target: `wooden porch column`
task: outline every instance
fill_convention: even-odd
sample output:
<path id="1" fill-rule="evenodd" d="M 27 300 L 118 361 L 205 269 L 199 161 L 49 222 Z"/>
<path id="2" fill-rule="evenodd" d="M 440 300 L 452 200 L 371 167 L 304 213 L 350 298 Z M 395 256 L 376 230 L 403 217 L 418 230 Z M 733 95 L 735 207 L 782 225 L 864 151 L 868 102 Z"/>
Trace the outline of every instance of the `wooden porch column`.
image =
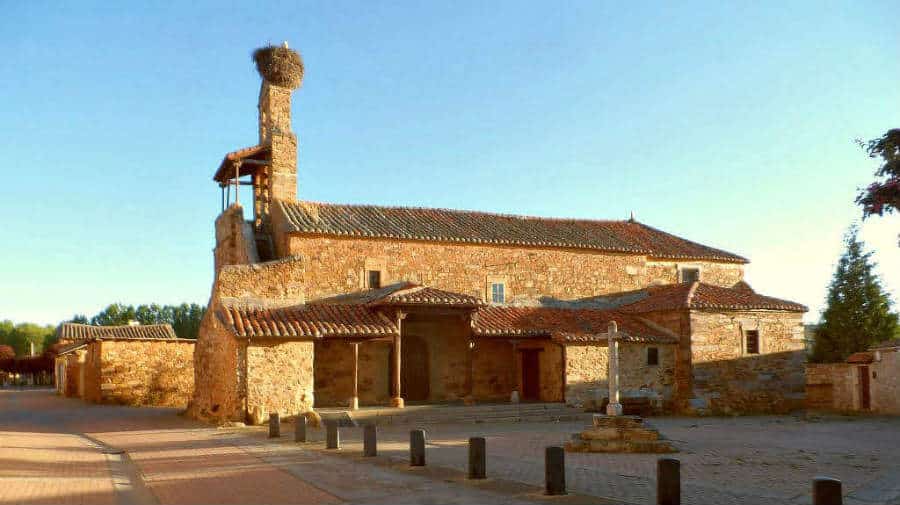
<path id="1" fill-rule="evenodd" d="M 391 400 L 391 406 L 397 408 L 404 408 L 404 402 L 401 390 L 401 325 L 405 315 L 403 312 L 398 311 L 396 318 L 397 334 L 394 338 L 393 343 L 393 365 L 392 376 L 393 396 Z"/>
<path id="2" fill-rule="evenodd" d="M 359 364 L 358 352 L 359 342 L 352 342 L 351 344 L 353 351 L 353 370 L 352 374 L 353 384 L 353 391 L 352 396 L 349 401 L 349 408 L 356 411 L 359 407 L 358 394 L 358 362 Z"/>

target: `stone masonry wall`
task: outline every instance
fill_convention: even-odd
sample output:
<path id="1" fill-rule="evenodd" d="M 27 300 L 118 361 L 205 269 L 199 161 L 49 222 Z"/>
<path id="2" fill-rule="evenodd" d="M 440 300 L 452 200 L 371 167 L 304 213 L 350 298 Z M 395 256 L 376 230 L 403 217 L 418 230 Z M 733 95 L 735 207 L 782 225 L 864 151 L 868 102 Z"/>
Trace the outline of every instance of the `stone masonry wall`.
<path id="1" fill-rule="evenodd" d="M 194 382 L 193 358 L 194 342 L 189 340 L 148 340 L 105 340 L 90 345 L 99 347 L 101 355 L 100 376 L 100 402 L 130 405 L 146 405 L 176 407 L 186 407 L 192 397 Z"/>
<path id="2" fill-rule="evenodd" d="M 81 396 L 83 400 L 96 403 L 102 402 L 101 385 L 102 355 L 100 342 L 91 342 L 84 350 L 76 351 L 81 354 L 82 362 L 79 379 L 81 390 Z"/>
<path id="3" fill-rule="evenodd" d="M 346 342 L 337 338 L 315 342 L 315 407 L 346 407 L 352 394 L 352 346 Z M 358 383 L 359 402 L 361 406 L 388 405 L 390 398 L 390 367 L 391 343 L 382 341 L 359 343 Z"/>
<path id="4" fill-rule="evenodd" d="M 277 412 L 285 418 L 306 412 L 313 408 L 314 374 L 313 368 L 314 358 L 314 345 L 312 341 L 287 341 L 276 339 L 253 339 L 246 347 L 246 387 L 247 409 L 254 423 L 267 420 L 270 413 Z"/>
<path id="5" fill-rule="evenodd" d="M 805 378 L 803 366 L 805 359 L 801 313 L 766 311 L 732 312 L 710 312 L 692 311 L 690 317 L 692 333 L 691 344 L 693 379 L 693 409 L 716 413 L 751 413 L 764 412 L 785 413 L 803 407 Z M 744 353 L 743 334 L 744 330 L 758 330 L 760 337 L 760 354 L 752 355 Z"/>
<path id="6" fill-rule="evenodd" d="M 870 380 L 871 398 L 871 405 L 873 412 L 884 414 L 891 414 L 896 415 L 900 414 L 900 350 L 895 349 L 890 351 L 879 351 L 875 353 L 881 358 L 871 365 L 872 376 Z"/>
<path id="7" fill-rule="evenodd" d="M 215 229 L 216 247 L 214 251 L 214 267 L 216 272 L 225 265 L 242 265 L 257 262 L 258 258 L 252 228 L 249 224 L 244 221 L 242 206 L 233 203 L 215 219 Z"/>
<path id="8" fill-rule="evenodd" d="M 636 396 L 648 390 L 658 393 L 664 401 L 670 401 L 673 394 L 675 378 L 675 363 L 676 345 L 630 344 L 623 344 L 619 346 L 620 372 L 620 395 L 625 396 Z M 608 397 L 608 347 L 604 344 L 586 344 L 582 345 L 567 345 L 565 350 L 566 362 L 566 403 L 580 407 L 590 400 L 597 394 L 601 397 Z M 647 365 L 647 354 L 650 347 L 658 349 L 659 365 Z"/>
<path id="9" fill-rule="evenodd" d="M 290 257 L 269 262 L 246 265 L 232 265 L 224 267 L 218 272 L 214 287 L 214 298 L 242 298 L 276 300 L 288 300 L 303 304 L 304 296 L 304 274 L 303 261 L 294 257 Z"/>
<path id="10" fill-rule="evenodd" d="M 535 339 L 533 340 L 521 340 L 517 349 L 542 349 L 539 354 L 540 402 L 564 402 L 564 346 L 545 339 Z M 520 352 L 517 357 L 519 370 L 522 370 L 522 356 Z M 516 380 L 518 392 L 522 393 L 521 377 Z"/>
<path id="11" fill-rule="evenodd" d="M 306 298 L 311 300 L 364 289 L 366 264 L 383 264 L 382 284 L 404 281 L 413 281 L 439 288 L 486 298 L 489 279 L 500 279 L 506 283 L 507 302 L 529 304 L 540 301 L 571 300 L 643 288 L 653 283 L 677 283 L 677 262 L 654 262 L 648 268 L 646 256 L 586 251 L 371 239 L 339 238 L 281 235 L 276 242 L 279 253 L 302 257 Z M 742 265 L 704 262 L 702 279 L 730 287 L 742 278 Z M 284 221 L 275 212 L 272 219 Z"/>
<path id="12" fill-rule="evenodd" d="M 686 310 L 675 310 L 646 313 L 639 315 L 643 318 L 648 320 L 669 330 L 680 337 L 675 351 L 674 386 L 672 401 L 675 411 L 686 411 L 688 407 L 688 402 L 693 396 L 693 381 L 691 351 L 691 334 L 690 313 Z"/>
<path id="13" fill-rule="evenodd" d="M 485 401 L 509 401 L 512 392 L 517 386 L 518 380 L 515 376 L 515 364 L 512 345 L 507 339 L 495 339 L 483 338 L 477 340 L 473 355 L 473 397 Z"/>
<path id="14" fill-rule="evenodd" d="M 851 412 L 859 409 L 857 369 L 856 365 L 844 363 L 809 363 L 805 365 L 806 381 L 806 408 L 810 410 L 842 412 Z"/>
<path id="15" fill-rule="evenodd" d="M 239 394 L 243 369 L 239 365 L 240 346 L 235 338 L 223 325 L 216 314 L 217 307 L 211 303 L 202 320 L 194 352 L 194 393 L 188 412 L 191 417 L 204 420 L 225 420 L 244 421 L 243 397 Z"/>

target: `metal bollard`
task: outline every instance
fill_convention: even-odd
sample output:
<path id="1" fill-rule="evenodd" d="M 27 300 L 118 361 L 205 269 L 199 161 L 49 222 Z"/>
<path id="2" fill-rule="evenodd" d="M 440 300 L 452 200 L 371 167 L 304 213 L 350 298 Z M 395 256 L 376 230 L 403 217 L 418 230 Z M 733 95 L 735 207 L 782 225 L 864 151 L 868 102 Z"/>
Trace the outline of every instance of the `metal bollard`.
<path id="1" fill-rule="evenodd" d="M 375 424 L 369 424 L 364 427 L 364 440 L 363 457 L 373 457 L 377 456 L 377 429 Z"/>
<path id="2" fill-rule="evenodd" d="M 338 426 L 337 422 L 330 422 L 326 424 L 326 449 L 341 449 L 340 438 Z"/>
<path id="3" fill-rule="evenodd" d="M 280 437 L 280 418 L 278 413 L 271 413 L 269 417 L 269 438 L 276 438 Z"/>
<path id="4" fill-rule="evenodd" d="M 486 479 L 486 443 L 485 438 L 481 437 L 469 437 L 468 462 L 468 479 Z"/>
<path id="5" fill-rule="evenodd" d="M 295 426 L 294 432 L 295 442 L 307 442 L 307 420 L 305 416 L 299 413 L 295 420 Z"/>
<path id="6" fill-rule="evenodd" d="M 418 430 L 410 430 L 410 466 L 425 466 L 425 431 L 420 429 Z"/>
<path id="7" fill-rule="evenodd" d="M 812 501 L 813 505 L 842 505 L 842 484 L 840 480 L 827 477 L 814 477 L 812 485 Z"/>
<path id="8" fill-rule="evenodd" d="M 657 465 L 657 505 L 680 505 L 681 490 L 680 487 L 680 460 L 673 458 L 659 458 Z"/>
<path id="9" fill-rule="evenodd" d="M 566 495 L 565 468 L 565 453 L 563 447 L 555 446 L 545 448 L 545 494 L 550 495 Z"/>

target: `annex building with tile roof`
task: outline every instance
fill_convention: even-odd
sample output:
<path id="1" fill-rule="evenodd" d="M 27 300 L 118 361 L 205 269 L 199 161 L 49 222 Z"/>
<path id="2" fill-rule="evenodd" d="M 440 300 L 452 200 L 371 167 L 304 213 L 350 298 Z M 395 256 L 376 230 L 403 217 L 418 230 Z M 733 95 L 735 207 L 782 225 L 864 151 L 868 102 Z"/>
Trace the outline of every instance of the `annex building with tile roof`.
<path id="1" fill-rule="evenodd" d="M 170 324 L 134 324 L 114 326 L 99 326 L 63 322 L 57 329 L 59 347 L 55 362 L 56 389 L 60 395 L 80 398 L 88 402 L 117 404 L 186 407 L 193 395 L 194 375 L 193 366 L 194 340 L 178 338 Z"/>
<path id="2" fill-rule="evenodd" d="M 410 402 L 472 402 L 545 401 L 581 406 L 603 403 L 607 385 L 608 327 L 613 320 L 618 325 L 621 351 L 620 382 L 625 397 L 650 399 L 661 410 L 680 412 L 784 412 L 803 404 L 803 305 L 759 294 L 743 281 L 747 258 L 672 234 L 637 221 L 549 218 L 446 209 L 313 202 L 297 198 L 297 139 L 291 127 L 291 90 L 263 79 L 259 95 L 259 135 L 258 144 L 226 154 L 212 177 L 222 190 L 222 212 L 215 221 L 214 284 L 195 352 L 195 390 L 189 411 L 194 417 L 212 420 L 261 421 L 274 411 L 288 417 L 319 407 L 385 405 L 400 407 Z M 252 201 L 238 202 L 240 186 L 252 187 Z"/>

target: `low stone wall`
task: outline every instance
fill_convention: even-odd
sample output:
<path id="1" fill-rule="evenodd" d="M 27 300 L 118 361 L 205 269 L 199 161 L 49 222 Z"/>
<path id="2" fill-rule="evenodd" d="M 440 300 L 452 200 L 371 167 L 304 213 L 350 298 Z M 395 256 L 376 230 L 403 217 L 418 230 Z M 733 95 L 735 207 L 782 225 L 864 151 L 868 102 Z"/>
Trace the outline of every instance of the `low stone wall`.
<path id="1" fill-rule="evenodd" d="M 123 339 L 98 341 L 90 344 L 88 370 L 95 370 L 99 367 L 99 390 L 100 402 L 130 405 L 145 405 L 179 407 L 186 407 L 191 399 L 194 383 L 193 357 L 194 340 Z M 96 356 L 99 351 L 99 364 Z"/>

